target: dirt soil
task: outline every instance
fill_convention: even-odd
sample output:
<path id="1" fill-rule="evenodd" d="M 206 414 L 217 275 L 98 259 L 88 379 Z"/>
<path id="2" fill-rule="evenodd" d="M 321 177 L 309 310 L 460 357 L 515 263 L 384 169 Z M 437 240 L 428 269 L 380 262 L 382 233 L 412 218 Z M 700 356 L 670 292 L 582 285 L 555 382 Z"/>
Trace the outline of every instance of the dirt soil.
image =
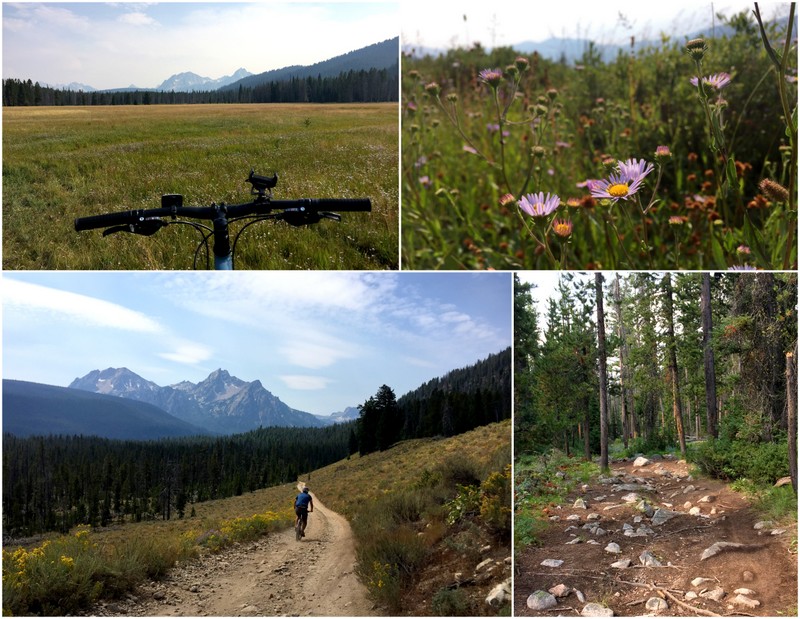
<path id="1" fill-rule="evenodd" d="M 91 610 L 93 616 L 366 616 L 381 614 L 367 598 L 367 591 L 354 573 L 356 559 L 352 534 L 349 524 L 343 517 L 327 508 L 314 496 L 314 510 L 310 515 L 305 538 L 297 543 L 293 528 L 274 534 L 258 542 L 241 544 L 174 569 L 162 581 L 146 583 L 126 599 L 102 603 Z"/>
<path id="2" fill-rule="evenodd" d="M 514 605 L 515 616 L 578 616 L 585 605 L 574 590 L 581 591 L 587 603 L 596 602 L 613 610 L 616 616 L 639 616 L 647 614 L 670 616 L 724 615 L 777 616 L 797 612 L 797 553 L 790 545 L 795 533 L 790 527 L 783 534 L 773 535 L 774 525 L 758 531 L 753 527 L 760 519 L 743 496 L 718 480 L 692 480 L 684 461 L 656 460 L 643 467 L 634 467 L 632 461 L 611 464 L 613 482 L 602 478 L 578 489 L 564 505 L 551 508 L 551 523 L 540 537 L 541 547 L 529 547 L 519 553 L 515 562 Z M 573 591 L 557 600 L 557 607 L 533 612 L 527 605 L 527 597 L 537 590 L 547 591 L 561 583 Z M 653 507 L 680 513 L 659 526 L 623 498 L 633 490 Z M 701 554 L 716 542 L 744 543 L 745 547 L 727 549 L 701 562 Z M 622 534 L 625 522 L 637 529 L 642 526 L 652 529 L 652 534 L 632 538 Z M 665 600 L 669 608 L 653 612 L 644 606 L 648 599 L 658 596 Z M 648 549 L 664 567 L 645 567 L 639 557 Z M 756 607 L 747 606 L 741 601 L 735 602 L 737 589 L 751 589 L 744 597 L 760 602 Z M 726 593 L 718 602 L 704 596 L 719 586 Z M 582 526 L 596 521 L 605 532 L 596 536 Z M 648 485 L 651 489 L 615 489 L 615 484 Z M 609 567 L 620 559 L 631 559 L 630 567 L 622 569 Z M 547 559 L 564 560 L 558 568 L 540 565 Z M 620 545 L 621 553 L 613 554 L 605 549 L 611 541 Z M 578 497 L 585 501 L 587 509 L 572 507 Z M 700 515 L 689 515 L 692 506 L 700 509 Z M 694 578 L 710 579 L 693 586 Z M 580 520 L 566 520 L 571 515 L 578 515 Z M 582 541 L 567 546 L 576 536 Z M 598 545 L 587 543 L 592 538 Z"/>

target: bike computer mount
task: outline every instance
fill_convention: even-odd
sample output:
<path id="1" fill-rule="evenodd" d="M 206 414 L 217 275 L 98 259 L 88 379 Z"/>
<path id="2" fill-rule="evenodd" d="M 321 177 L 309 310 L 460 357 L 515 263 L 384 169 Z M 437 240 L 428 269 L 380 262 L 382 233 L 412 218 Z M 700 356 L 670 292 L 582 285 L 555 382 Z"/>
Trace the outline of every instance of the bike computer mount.
<path id="1" fill-rule="evenodd" d="M 270 176 L 256 175 L 252 169 L 247 180 L 252 185 L 251 190 L 251 195 L 256 195 L 260 198 L 271 198 L 272 194 L 271 190 L 277 185 L 278 177 L 276 173 L 274 173 Z"/>

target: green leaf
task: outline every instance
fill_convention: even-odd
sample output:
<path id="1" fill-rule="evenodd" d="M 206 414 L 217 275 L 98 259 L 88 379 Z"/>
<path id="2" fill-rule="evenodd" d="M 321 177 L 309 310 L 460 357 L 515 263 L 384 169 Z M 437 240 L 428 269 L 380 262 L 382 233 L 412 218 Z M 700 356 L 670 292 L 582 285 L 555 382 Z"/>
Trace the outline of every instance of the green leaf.
<path id="1" fill-rule="evenodd" d="M 760 231 L 753 226 L 747 213 L 744 220 L 744 231 L 745 237 L 752 252 L 754 252 L 762 267 L 771 268 L 772 265 L 764 250 L 764 241 Z"/>
<path id="2" fill-rule="evenodd" d="M 718 239 L 716 233 L 712 237 L 712 253 L 716 268 L 723 269 L 727 269 L 727 264 L 722 247 Z"/>

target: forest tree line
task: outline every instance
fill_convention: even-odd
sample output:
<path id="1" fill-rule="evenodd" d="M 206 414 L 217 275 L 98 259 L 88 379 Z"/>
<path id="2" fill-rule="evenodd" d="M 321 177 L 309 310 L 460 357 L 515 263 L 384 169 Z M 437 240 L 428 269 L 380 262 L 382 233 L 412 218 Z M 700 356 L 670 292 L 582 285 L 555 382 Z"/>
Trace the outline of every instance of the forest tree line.
<path id="1" fill-rule="evenodd" d="M 229 497 L 296 480 L 300 475 L 347 457 L 349 436 L 353 422 L 322 428 L 266 428 L 227 437 L 197 437 L 141 441 L 114 440 L 88 436 L 45 436 L 22 438 L 9 434 L 3 435 L 3 535 L 19 536 L 48 531 L 66 532 L 75 525 L 105 526 L 114 522 L 190 516 L 192 503 Z"/>
<path id="2" fill-rule="evenodd" d="M 531 293 L 534 287 L 515 278 L 515 443 L 518 453 L 557 448 L 569 453 L 600 454 L 602 464 L 607 465 L 609 445 L 616 441 L 625 453 L 648 452 L 674 446 L 686 455 L 688 442 L 702 441 L 690 454 L 705 471 L 723 477 L 750 476 L 766 482 L 791 473 L 796 489 L 796 470 L 789 471 L 796 449 L 797 274 L 759 273 L 680 274 L 635 273 L 591 280 L 564 274 L 542 313 L 537 312 Z"/>
<path id="3" fill-rule="evenodd" d="M 143 90 L 92 91 L 88 92 L 54 88 L 30 80 L 8 79 L 3 80 L 3 106 L 67 106 L 232 103 L 364 103 L 397 101 L 399 88 L 397 67 L 390 69 L 351 70 L 334 77 L 310 77 L 267 82 L 258 86 L 206 91 L 184 92 Z"/>
<path id="4" fill-rule="evenodd" d="M 439 436 L 448 437 L 463 433 L 480 426 L 511 418 L 511 349 L 509 348 L 468 367 L 452 371 L 442 377 L 436 378 L 397 399 L 392 389 L 385 384 L 360 407 L 361 416 L 351 438 L 351 451 L 365 454 L 384 450 L 401 440 Z"/>

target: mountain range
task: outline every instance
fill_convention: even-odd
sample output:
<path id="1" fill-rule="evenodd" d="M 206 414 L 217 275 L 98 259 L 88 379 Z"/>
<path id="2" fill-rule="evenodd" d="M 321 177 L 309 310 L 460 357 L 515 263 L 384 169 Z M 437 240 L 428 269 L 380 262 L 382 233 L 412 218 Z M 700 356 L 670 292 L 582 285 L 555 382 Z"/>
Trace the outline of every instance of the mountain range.
<path id="1" fill-rule="evenodd" d="M 358 409 L 354 408 L 329 416 L 319 416 L 292 408 L 266 389 L 259 380 L 247 382 L 231 375 L 225 370 L 219 368 L 198 384 L 187 381 L 164 387 L 145 379 L 126 368 L 109 368 L 105 370 L 95 370 L 73 381 L 68 388 L 136 400 L 153 405 L 181 420 L 218 434 L 234 434 L 270 426 L 295 427 L 320 427 L 343 421 L 347 421 L 358 416 Z"/>
<path id="2" fill-rule="evenodd" d="M 72 83 L 65 86 L 56 86 L 68 90 L 81 90 L 85 92 L 110 92 L 143 91 L 184 92 L 226 90 L 237 89 L 241 86 L 246 87 L 255 87 L 266 83 L 290 80 L 294 78 L 321 77 L 334 77 L 345 72 L 375 69 L 389 69 L 399 66 L 399 36 L 310 65 L 294 65 L 257 74 L 253 74 L 241 67 L 231 75 L 218 78 L 205 77 L 193 72 L 183 72 L 172 75 L 155 88 L 143 88 L 133 85 L 126 87 L 99 91 L 91 86 L 84 84 Z"/>

